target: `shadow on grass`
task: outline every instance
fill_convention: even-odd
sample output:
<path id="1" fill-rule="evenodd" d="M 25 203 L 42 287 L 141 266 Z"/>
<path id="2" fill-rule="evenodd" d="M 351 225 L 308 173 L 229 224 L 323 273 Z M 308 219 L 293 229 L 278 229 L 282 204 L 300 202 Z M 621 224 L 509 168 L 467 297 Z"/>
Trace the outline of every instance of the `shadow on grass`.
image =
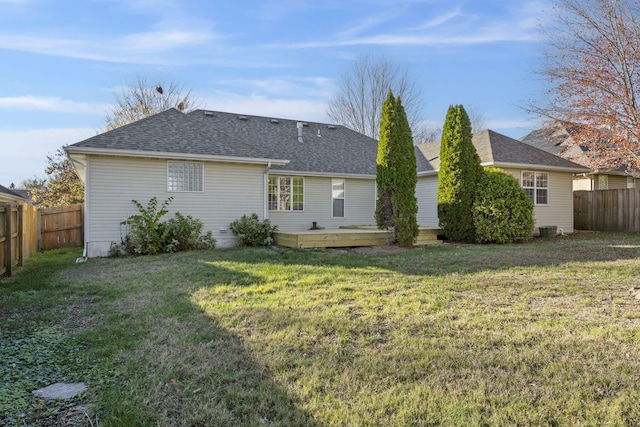
<path id="1" fill-rule="evenodd" d="M 196 283 L 218 284 L 231 282 L 241 286 L 258 282 L 248 274 L 198 264 L 186 255 L 175 255 L 183 258 L 179 265 L 162 269 L 161 262 L 145 274 L 148 282 L 140 284 L 140 277 L 132 279 L 133 288 L 121 283 L 122 288 L 132 289 L 133 294 L 115 302 L 116 309 L 105 320 L 103 327 L 84 336 L 91 345 L 108 349 L 102 356 L 122 363 L 121 376 L 125 381 L 114 387 L 109 387 L 101 392 L 100 405 L 102 415 L 101 426 L 260 426 L 264 425 L 285 426 L 316 426 L 314 419 L 301 408 L 301 402 L 280 385 L 269 368 L 255 359 L 253 352 L 243 338 L 221 324 L 216 317 L 206 313 L 206 308 L 189 300 Z M 154 257 L 150 262 L 162 261 L 162 257 Z M 104 342 L 104 336 L 114 337 Z M 118 342 L 124 343 L 118 350 Z M 111 263 L 105 262 L 101 268 Z"/>
<path id="2" fill-rule="evenodd" d="M 237 248 L 216 252 L 216 260 L 229 260 L 250 263 L 268 263 L 284 265 L 332 266 L 346 268 L 378 268 L 397 272 L 405 275 L 428 276 L 441 276 L 451 274 L 471 274 L 483 271 L 502 270 L 516 268 L 555 266 L 566 263 L 575 263 L 610 262 L 621 260 L 628 260 L 640 257 L 640 233 L 614 233 L 578 232 L 573 235 L 547 239 L 533 238 L 530 242 L 504 245 L 488 245 L 447 243 L 440 245 L 420 247 L 399 253 L 364 255 L 352 249 L 297 249 L 283 248 L 285 253 L 281 255 L 269 249 L 255 249 Z M 247 279 L 250 285 L 254 279 Z"/>

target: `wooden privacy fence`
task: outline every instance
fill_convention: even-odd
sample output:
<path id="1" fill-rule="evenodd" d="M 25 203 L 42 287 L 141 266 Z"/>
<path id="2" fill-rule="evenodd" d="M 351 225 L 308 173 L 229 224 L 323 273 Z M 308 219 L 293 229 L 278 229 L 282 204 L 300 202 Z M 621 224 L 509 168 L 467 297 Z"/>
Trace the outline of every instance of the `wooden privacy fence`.
<path id="1" fill-rule="evenodd" d="M 632 189 L 619 189 L 588 191 L 574 191 L 573 196 L 574 200 L 574 228 L 578 230 L 607 231 L 634 232 L 640 232 L 640 188 Z"/>
<path id="2" fill-rule="evenodd" d="M 82 246 L 84 238 L 83 233 L 84 228 L 83 204 L 52 208 L 37 208 L 27 204 L 19 205 L 4 203 L 0 203 L 0 277 L 9 276 L 31 256 L 37 252 L 63 247 Z"/>
<path id="3" fill-rule="evenodd" d="M 73 205 L 60 207 L 44 208 L 38 210 L 38 217 L 40 240 L 39 250 L 42 251 L 66 247 L 79 246 L 83 245 L 83 204 Z"/>

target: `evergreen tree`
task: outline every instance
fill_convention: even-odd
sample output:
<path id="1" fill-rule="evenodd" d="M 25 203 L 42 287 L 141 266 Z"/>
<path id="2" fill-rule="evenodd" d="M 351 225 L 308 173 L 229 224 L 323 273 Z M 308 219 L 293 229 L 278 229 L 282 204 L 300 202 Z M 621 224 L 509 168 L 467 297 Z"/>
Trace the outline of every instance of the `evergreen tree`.
<path id="1" fill-rule="evenodd" d="M 471 124 L 463 105 L 456 105 L 449 108 L 443 128 L 440 152 L 440 168 L 438 174 L 439 183 L 437 192 L 438 214 L 441 228 L 449 240 L 465 242 L 474 242 L 475 238 L 472 211 L 476 187 L 482 173 L 479 157 L 475 148 L 472 143 Z"/>
<path id="2" fill-rule="evenodd" d="M 400 98 L 395 98 L 390 90 L 383 106 L 381 121 L 377 163 L 377 174 L 378 198 L 376 208 L 376 221 L 379 227 L 393 230 L 395 239 L 401 246 L 411 246 L 418 234 L 417 213 L 417 200 L 415 196 L 415 189 L 417 182 L 416 161 L 411 130 L 405 111 Z"/>

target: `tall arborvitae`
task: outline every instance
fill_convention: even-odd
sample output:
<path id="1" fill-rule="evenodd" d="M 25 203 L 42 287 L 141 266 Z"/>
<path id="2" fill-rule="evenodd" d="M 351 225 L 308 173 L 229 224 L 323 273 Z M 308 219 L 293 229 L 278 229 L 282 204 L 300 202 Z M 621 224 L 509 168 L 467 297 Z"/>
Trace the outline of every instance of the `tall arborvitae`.
<path id="1" fill-rule="evenodd" d="M 482 173 L 479 157 L 475 148 L 472 143 L 471 124 L 468 116 L 462 105 L 456 105 L 449 108 L 443 128 L 440 152 L 440 167 L 438 175 L 438 190 L 437 195 L 440 226 L 447 238 L 453 241 L 472 242 L 476 239 L 472 215 L 473 201 L 477 183 Z"/>
<path id="2" fill-rule="evenodd" d="M 393 186 L 393 172 L 391 162 L 391 157 L 392 145 L 391 140 L 395 118 L 395 101 L 392 92 L 389 91 L 382 108 L 378 146 L 376 176 L 377 192 L 377 199 L 375 216 L 377 225 L 381 229 L 393 229 L 393 224 L 392 188 Z"/>
<path id="3" fill-rule="evenodd" d="M 376 222 L 380 228 L 393 229 L 396 241 L 403 246 L 411 246 L 418 234 L 417 213 L 417 200 L 415 196 L 415 190 L 417 182 L 416 163 L 412 134 L 404 108 L 399 98 L 395 99 L 390 90 L 383 106 L 377 162 L 377 175 L 378 197 L 376 209 Z"/>

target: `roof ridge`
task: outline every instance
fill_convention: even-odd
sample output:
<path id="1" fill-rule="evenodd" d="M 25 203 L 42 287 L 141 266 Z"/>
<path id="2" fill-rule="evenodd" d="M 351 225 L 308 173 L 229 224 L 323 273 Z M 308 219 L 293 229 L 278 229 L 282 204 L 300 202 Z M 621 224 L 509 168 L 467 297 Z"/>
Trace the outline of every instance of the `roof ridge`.
<path id="1" fill-rule="evenodd" d="M 191 111 L 186 115 L 196 115 L 193 113 L 202 113 L 204 116 L 204 113 L 209 112 L 215 114 L 221 114 L 235 116 L 243 116 L 248 118 L 252 118 L 270 120 L 275 120 L 291 122 L 302 122 L 311 124 L 315 124 L 327 126 L 334 126 L 352 130 L 348 128 L 343 125 L 334 123 L 320 122 L 298 119 L 285 118 L 279 117 L 250 114 L 233 112 L 229 112 L 207 109 L 199 109 Z"/>

